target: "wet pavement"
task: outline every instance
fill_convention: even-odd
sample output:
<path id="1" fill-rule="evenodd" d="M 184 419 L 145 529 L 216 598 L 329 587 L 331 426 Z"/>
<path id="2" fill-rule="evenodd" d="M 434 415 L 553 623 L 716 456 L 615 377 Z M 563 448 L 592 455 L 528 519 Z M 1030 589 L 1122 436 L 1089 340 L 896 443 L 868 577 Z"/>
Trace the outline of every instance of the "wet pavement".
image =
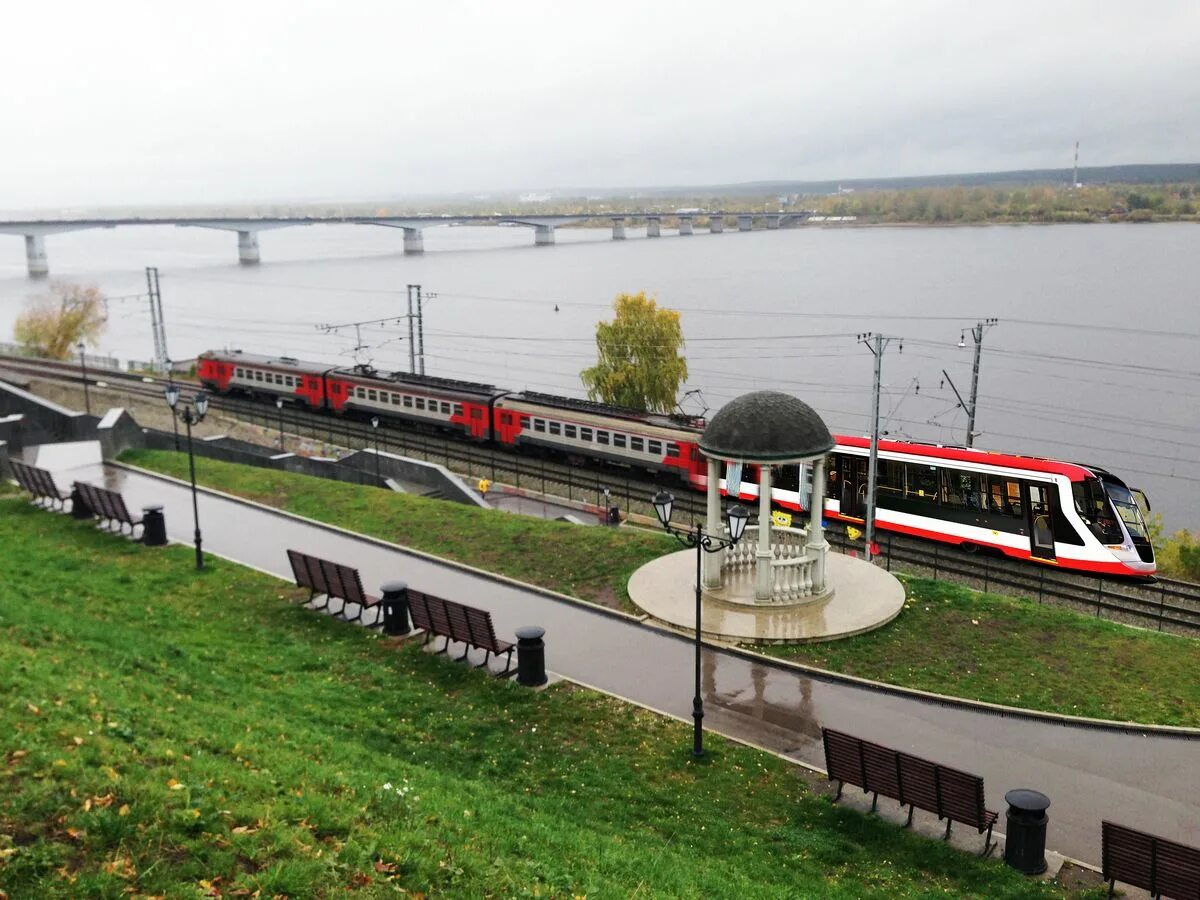
<path id="1" fill-rule="evenodd" d="M 1200 739 L 1125 732 L 1015 718 L 823 680 L 726 650 L 705 649 L 702 665 L 707 727 L 817 767 L 824 766 L 819 727 L 830 726 L 984 776 L 990 807 L 1002 813 L 996 830 L 1004 831 L 1003 793 L 1018 786 L 1038 789 L 1052 797 L 1048 848 L 1098 865 L 1101 819 L 1107 818 L 1193 845 L 1200 844 Z M 199 507 L 205 550 L 290 579 L 285 549 L 292 548 L 356 566 L 372 593 L 383 581 L 400 577 L 416 588 L 490 610 L 500 636 L 510 635 L 520 625 L 536 624 L 546 628 L 547 666 L 561 675 L 690 722 L 694 651 L 688 639 L 629 620 L 417 556 L 403 550 L 202 492 Z M 52 466 L 62 488 L 79 478 L 121 491 L 130 509 L 161 502 L 172 540 L 190 545 L 193 525 L 189 490 L 177 484 L 87 460 L 73 469 L 61 450 L 57 456 L 38 456 L 36 464 Z M 973 836 L 968 828 L 957 826 L 954 833 Z"/>

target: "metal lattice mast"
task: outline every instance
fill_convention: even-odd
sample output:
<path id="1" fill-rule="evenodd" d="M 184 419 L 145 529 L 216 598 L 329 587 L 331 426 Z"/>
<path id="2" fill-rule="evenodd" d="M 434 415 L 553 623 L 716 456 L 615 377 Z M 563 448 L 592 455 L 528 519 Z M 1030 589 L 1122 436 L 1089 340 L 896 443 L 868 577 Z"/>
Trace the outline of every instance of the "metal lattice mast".
<path id="1" fill-rule="evenodd" d="M 151 316 L 155 358 L 153 363 L 160 374 L 165 374 L 169 366 L 169 357 L 167 346 L 158 271 L 156 267 L 146 267 L 146 273 Z"/>
<path id="2" fill-rule="evenodd" d="M 867 507 L 865 518 L 865 557 L 869 562 L 873 556 L 876 504 L 876 490 L 878 466 L 878 446 L 880 430 L 880 404 L 882 361 L 884 351 L 893 338 L 871 333 L 857 335 L 859 342 L 864 344 L 875 356 L 871 419 L 872 423 L 868 472 Z"/>

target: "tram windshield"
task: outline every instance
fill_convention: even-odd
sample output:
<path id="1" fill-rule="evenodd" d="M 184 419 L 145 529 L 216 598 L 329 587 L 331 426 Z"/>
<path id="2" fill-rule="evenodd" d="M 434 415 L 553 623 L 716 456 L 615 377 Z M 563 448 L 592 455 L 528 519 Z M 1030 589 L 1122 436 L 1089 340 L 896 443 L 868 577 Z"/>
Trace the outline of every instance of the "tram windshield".
<path id="1" fill-rule="evenodd" d="M 1098 480 L 1090 478 L 1084 481 L 1072 483 L 1072 491 L 1075 507 L 1081 518 L 1101 543 L 1110 545 L 1123 543 L 1124 536 L 1104 489 Z"/>
<path id="2" fill-rule="evenodd" d="M 1149 541 L 1148 530 L 1144 521 L 1141 511 L 1129 489 L 1122 485 L 1105 482 L 1105 488 L 1108 495 L 1134 541 Z"/>

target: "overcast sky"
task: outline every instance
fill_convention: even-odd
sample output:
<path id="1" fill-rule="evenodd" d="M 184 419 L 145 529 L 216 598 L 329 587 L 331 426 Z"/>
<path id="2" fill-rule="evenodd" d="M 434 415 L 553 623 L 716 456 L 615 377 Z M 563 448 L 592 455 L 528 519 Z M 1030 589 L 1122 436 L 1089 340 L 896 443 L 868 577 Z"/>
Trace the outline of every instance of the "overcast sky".
<path id="1" fill-rule="evenodd" d="M 12 2 L 0 6 L 0 209 L 57 205 L 368 198 L 430 192 L 839 178 L 1068 166 L 1076 138 L 1084 165 L 1196 161 L 1200 156 L 1200 2 L 906 0 L 890 3 L 569 0 L 557 2 L 214 0 L 198 2 Z"/>

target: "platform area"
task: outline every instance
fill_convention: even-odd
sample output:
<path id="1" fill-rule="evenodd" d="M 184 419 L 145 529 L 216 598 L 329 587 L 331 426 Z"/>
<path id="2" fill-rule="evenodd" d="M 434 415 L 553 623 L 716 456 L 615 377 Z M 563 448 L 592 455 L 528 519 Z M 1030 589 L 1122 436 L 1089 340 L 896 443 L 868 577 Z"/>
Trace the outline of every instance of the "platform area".
<path id="1" fill-rule="evenodd" d="M 792 605 L 754 604 L 753 570 L 727 577 L 720 594 L 706 593 L 702 601 L 702 632 L 707 639 L 737 643 L 794 643 L 827 641 L 857 635 L 885 625 L 901 612 L 905 598 L 904 588 L 892 574 L 861 559 L 830 553 L 826 560 L 829 582 L 835 587 L 832 596 L 805 603 Z M 632 601 L 655 621 L 694 634 L 695 610 L 695 550 L 686 550 L 656 559 L 637 570 L 627 586 Z"/>

